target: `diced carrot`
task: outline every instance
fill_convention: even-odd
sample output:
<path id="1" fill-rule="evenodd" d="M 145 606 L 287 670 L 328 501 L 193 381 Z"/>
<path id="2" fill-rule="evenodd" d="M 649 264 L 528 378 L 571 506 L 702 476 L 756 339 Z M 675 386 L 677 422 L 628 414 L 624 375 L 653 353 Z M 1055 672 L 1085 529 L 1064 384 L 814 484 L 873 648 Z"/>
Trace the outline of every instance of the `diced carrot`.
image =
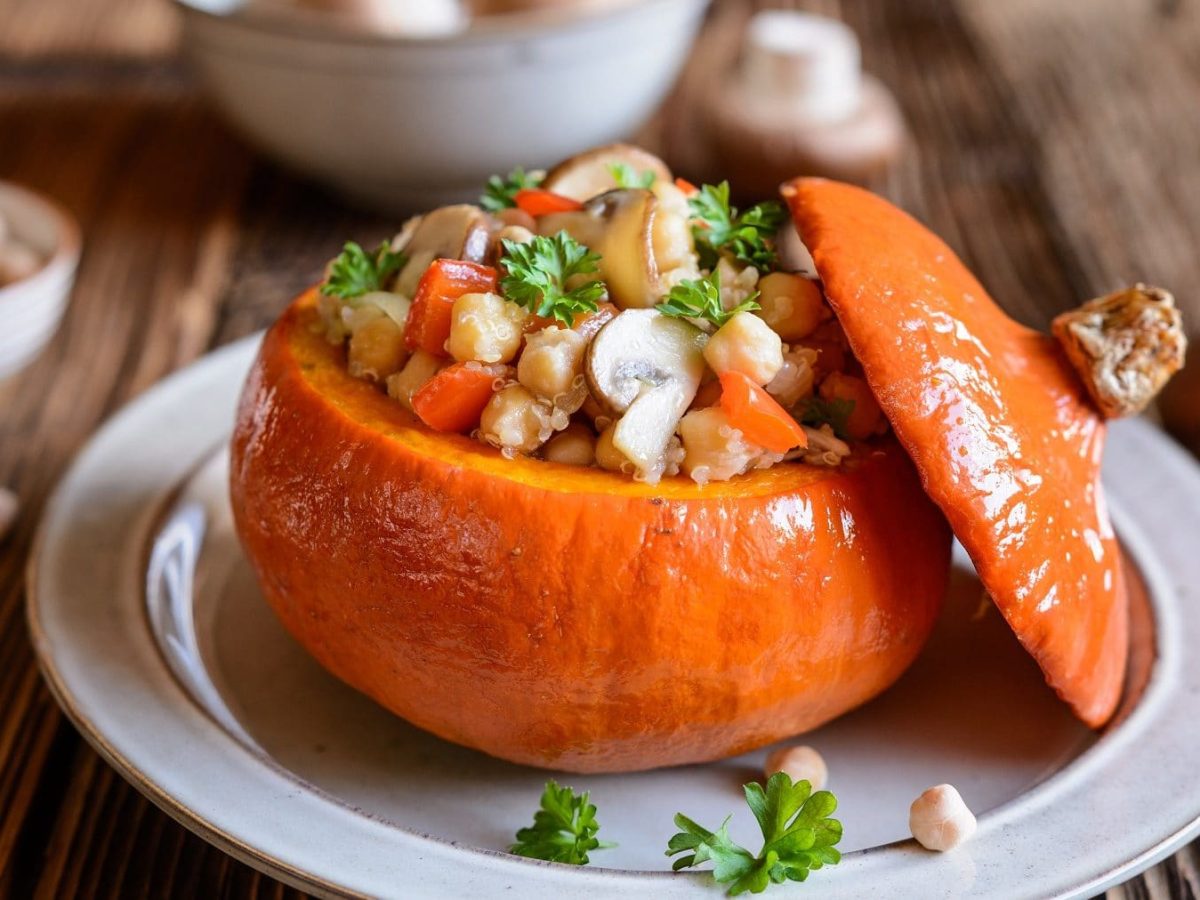
<path id="1" fill-rule="evenodd" d="M 784 453 L 795 447 L 806 447 L 808 443 L 807 435 L 797 421 L 761 387 L 741 372 L 727 371 L 719 375 L 722 391 L 720 403 L 732 426 L 740 430 L 747 440 L 776 453 Z"/>
<path id="2" fill-rule="evenodd" d="M 699 190 L 696 185 L 681 177 L 677 177 L 675 180 L 675 186 L 686 195 L 690 196 L 696 194 Z"/>
<path id="3" fill-rule="evenodd" d="M 452 307 L 455 300 L 464 294 L 480 292 L 493 292 L 497 290 L 498 272 L 495 268 L 471 262 L 451 259 L 436 259 L 429 267 L 419 281 L 406 323 L 405 340 L 409 349 L 420 349 L 437 356 L 444 357 L 448 355 L 444 347 L 450 333 Z"/>
<path id="4" fill-rule="evenodd" d="M 547 190 L 536 188 L 526 188 L 517 191 L 514 197 L 514 201 L 519 209 L 535 217 L 558 212 L 577 211 L 583 209 L 583 204 L 576 200 Z"/>
<path id="5" fill-rule="evenodd" d="M 482 412 L 494 393 L 496 381 L 507 373 L 508 367 L 501 365 L 486 365 L 476 362 L 460 362 L 440 370 L 411 396 L 412 409 L 428 427 L 441 432 L 466 432 L 478 426 Z"/>

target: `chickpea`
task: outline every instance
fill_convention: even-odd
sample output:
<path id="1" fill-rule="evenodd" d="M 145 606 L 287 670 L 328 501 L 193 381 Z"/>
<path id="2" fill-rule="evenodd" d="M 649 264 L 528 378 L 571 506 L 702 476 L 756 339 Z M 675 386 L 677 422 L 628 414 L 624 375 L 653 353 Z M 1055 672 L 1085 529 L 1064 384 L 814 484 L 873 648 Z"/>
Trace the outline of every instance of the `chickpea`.
<path id="1" fill-rule="evenodd" d="M 552 401 L 570 394 L 578 395 L 570 397 L 571 412 L 576 411 L 586 398 L 586 392 L 577 388 L 577 379 L 581 376 L 587 341 L 581 334 L 570 329 L 552 326 L 528 335 L 525 348 L 521 355 L 517 368 L 517 380 L 536 395 Z"/>
<path id="2" fill-rule="evenodd" d="M 538 402 L 532 393 L 519 384 L 507 386 L 492 397 L 482 413 L 480 425 L 480 435 L 486 442 L 501 448 L 523 453 L 530 453 L 537 449 L 551 433 L 547 412 Z"/>
<path id="3" fill-rule="evenodd" d="M 773 379 L 766 385 L 766 389 L 784 408 L 791 409 L 813 393 L 815 378 L 815 367 L 819 354 L 810 348 L 798 347 L 785 350 L 783 366 Z"/>
<path id="4" fill-rule="evenodd" d="M 468 293 L 456 299 L 452 308 L 451 328 L 447 349 L 456 360 L 464 362 L 474 360 L 485 363 L 510 362 L 520 350 L 524 322 L 528 315 L 524 309 L 492 293 Z"/>
<path id="5" fill-rule="evenodd" d="M 778 772 L 784 772 L 795 782 L 802 780 L 808 781 L 814 791 L 823 789 L 827 781 L 828 773 L 826 763 L 818 752 L 810 746 L 797 745 L 777 749 L 767 756 L 764 768 L 765 775 L 769 777 Z"/>
<path id="6" fill-rule="evenodd" d="M 616 423 L 612 422 L 601 433 L 598 438 L 594 450 L 595 463 L 605 470 L 614 471 L 633 471 L 633 464 L 613 443 L 613 439 Z"/>
<path id="7" fill-rule="evenodd" d="M 732 427 L 725 412 L 719 407 L 689 411 L 680 421 L 678 432 L 682 440 L 684 455 L 682 469 L 698 483 L 727 480 L 746 471 L 763 452 L 762 448 L 745 441 L 739 431 Z"/>
<path id="8" fill-rule="evenodd" d="M 405 345 L 403 328 L 387 315 L 380 315 L 353 331 L 348 347 L 348 367 L 350 374 L 356 377 L 382 381 L 403 367 L 408 357 L 408 351 Z"/>
<path id="9" fill-rule="evenodd" d="M 952 785 L 942 784 L 926 790 L 911 805 L 909 818 L 910 830 L 914 838 L 926 849 L 942 852 L 953 849 L 969 839 L 976 829 L 977 821 L 958 791 Z"/>
<path id="10" fill-rule="evenodd" d="M 776 272 L 763 277 L 758 283 L 760 309 L 757 314 L 785 341 L 792 342 L 809 337 L 832 313 L 824 302 L 820 289 L 815 282 L 803 276 L 781 272 Z"/>
<path id="11" fill-rule="evenodd" d="M 782 342 L 764 321 L 751 313 L 743 312 L 735 315 L 712 335 L 702 352 L 709 366 L 718 374 L 729 371 L 739 371 L 761 385 L 770 382 L 783 366 Z"/>
<path id="12" fill-rule="evenodd" d="M 590 466 L 595 458 L 595 436 L 589 428 L 581 423 L 572 423 L 563 431 L 551 438 L 544 448 L 543 453 L 544 458 L 550 461 L 579 466 Z"/>
<path id="13" fill-rule="evenodd" d="M 865 379 L 841 373 L 834 373 L 827 376 L 821 384 L 819 390 L 820 396 L 827 400 L 837 399 L 851 401 L 854 405 L 846 420 L 846 433 L 852 438 L 861 440 L 866 438 L 880 430 L 884 422 L 882 413 Z"/>
<path id="14" fill-rule="evenodd" d="M 442 361 L 428 352 L 418 349 L 412 353 L 407 362 L 401 370 L 385 379 L 389 396 L 411 411 L 412 407 L 411 402 L 412 395 L 430 379 L 442 367 Z"/>

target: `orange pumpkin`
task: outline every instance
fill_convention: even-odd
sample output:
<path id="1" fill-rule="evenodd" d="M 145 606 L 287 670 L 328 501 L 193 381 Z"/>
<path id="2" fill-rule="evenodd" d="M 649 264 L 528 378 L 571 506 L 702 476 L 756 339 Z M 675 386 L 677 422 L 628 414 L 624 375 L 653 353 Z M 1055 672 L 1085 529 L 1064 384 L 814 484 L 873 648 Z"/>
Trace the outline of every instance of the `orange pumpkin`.
<path id="1" fill-rule="evenodd" d="M 300 297 L 268 333 L 245 390 L 232 446 L 232 501 L 239 533 L 270 604 L 291 633 L 329 670 L 407 720 L 442 737 L 515 762 L 582 772 L 631 770 L 723 758 L 812 728 L 879 694 L 906 669 L 927 639 L 943 595 L 948 571 L 949 531 L 899 444 L 887 439 L 859 450 L 838 470 L 790 464 L 702 487 L 681 477 L 650 486 L 613 473 L 521 458 L 510 460 L 466 436 L 433 433 L 376 388 L 347 374 L 343 354 L 315 333 L 314 295 Z"/>
<path id="2" fill-rule="evenodd" d="M 812 255 L 829 301 L 879 403 L 921 473 L 926 491 L 939 504 L 974 562 L 983 583 L 1014 632 L 1041 667 L 1049 683 L 1087 725 L 1100 726 L 1110 718 L 1120 699 L 1128 652 L 1128 603 L 1117 544 L 1105 506 L 1099 471 L 1105 436 L 1104 422 L 1054 339 L 1010 320 L 941 240 L 896 207 L 862 189 L 821 179 L 799 179 L 783 187 L 800 236 Z"/>

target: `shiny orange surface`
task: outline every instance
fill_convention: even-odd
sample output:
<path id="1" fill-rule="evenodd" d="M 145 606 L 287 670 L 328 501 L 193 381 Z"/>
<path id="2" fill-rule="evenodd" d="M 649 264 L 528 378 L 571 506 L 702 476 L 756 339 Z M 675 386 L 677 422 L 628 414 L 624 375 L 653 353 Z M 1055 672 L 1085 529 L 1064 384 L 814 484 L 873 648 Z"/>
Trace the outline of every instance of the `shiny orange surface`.
<path id="1" fill-rule="evenodd" d="M 784 187 L 802 241 L 810 248 L 830 302 L 878 400 L 921 473 L 926 491 L 939 504 L 975 563 L 985 585 L 1014 632 L 1038 662 L 1051 685 L 1086 723 L 1097 727 L 1109 719 L 1119 699 L 1126 665 L 1128 611 L 1116 541 L 1105 509 L 1099 476 L 1105 429 L 1052 339 L 1009 320 L 943 241 L 886 201 L 856 187 L 815 179 L 799 179 Z"/>
<path id="2" fill-rule="evenodd" d="M 900 675 L 921 649 L 941 603 L 948 570 L 949 530 L 898 444 L 888 441 L 862 451 L 839 471 L 789 463 L 726 483 L 701 486 L 681 477 L 651 487 L 618 474 L 521 458 L 510 460 L 466 436 L 434 434 L 370 384 L 349 377 L 340 351 L 314 334 L 311 295 L 292 307 L 269 332 L 243 395 L 232 451 L 232 500 L 240 536 L 268 600 L 291 633 L 329 670 L 410 721 L 441 736 L 516 762 L 575 771 L 624 771 L 725 757 L 811 728 L 877 695 Z"/>

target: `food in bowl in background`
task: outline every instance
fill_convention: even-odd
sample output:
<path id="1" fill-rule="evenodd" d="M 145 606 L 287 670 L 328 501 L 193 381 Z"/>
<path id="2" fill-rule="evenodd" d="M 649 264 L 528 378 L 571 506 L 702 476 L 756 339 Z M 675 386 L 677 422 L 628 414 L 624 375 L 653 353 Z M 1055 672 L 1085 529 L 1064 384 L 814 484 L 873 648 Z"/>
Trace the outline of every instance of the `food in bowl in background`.
<path id="1" fill-rule="evenodd" d="M 421 728 L 512 761 L 576 771 L 620 771 L 721 758 L 810 729 L 880 693 L 910 665 L 932 628 L 948 575 L 949 523 L 973 558 L 985 587 L 1059 695 L 1091 726 L 1106 723 L 1118 703 L 1127 654 L 1127 603 L 1120 559 L 1097 478 L 1105 426 L 1081 379 L 1099 375 L 1090 364 L 1076 373 L 1055 341 L 1008 320 L 941 241 L 885 201 L 845 184 L 798 178 L 782 190 L 818 278 L 789 270 L 777 239 L 787 214 L 774 200 L 733 209 L 726 184 L 690 186 L 644 150 L 616 144 L 575 156 L 546 173 L 519 171 L 491 179 L 479 204 L 442 207 L 413 219 L 373 252 L 349 243 L 319 286 L 301 296 L 269 331 L 244 391 L 232 447 L 231 492 L 237 530 L 270 604 L 293 635 L 329 670 Z M 1174 314 L 1176 328 L 1130 343 L 1137 315 L 1086 321 L 1090 341 L 1183 348 L 1169 294 L 1153 292 L 1156 312 Z M 1106 378 L 1123 365 L 1150 363 L 1104 354 Z M 1150 302 L 1142 289 L 1120 303 Z"/>
<path id="2" fill-rule="evenodd" d="M 545 164 L 588 147 L 627 137 L 641 127 L 667 95 L 687 55 L 708 0 L 644 0 L 599 13 L 480 16 L 464 30 L 429 38 L 383 35 L 340 27 L 324 14 L 269 15 L 260 8 L 211 0 L 175 0 L 182 13 L 182 44 L 218 109 L 253 144 L 288 167 L 329 185 L 363 205 L 403 214 L 473 197 L 488 175 L 531 163 Z"/>
<path id="3" fill-rule="evenodd" d="M 39 252 L 14 232 L 4 213 L 0 210 L 0 288 L 15 283 L 31 276 L 41 269 L 46 261 Z"/>

